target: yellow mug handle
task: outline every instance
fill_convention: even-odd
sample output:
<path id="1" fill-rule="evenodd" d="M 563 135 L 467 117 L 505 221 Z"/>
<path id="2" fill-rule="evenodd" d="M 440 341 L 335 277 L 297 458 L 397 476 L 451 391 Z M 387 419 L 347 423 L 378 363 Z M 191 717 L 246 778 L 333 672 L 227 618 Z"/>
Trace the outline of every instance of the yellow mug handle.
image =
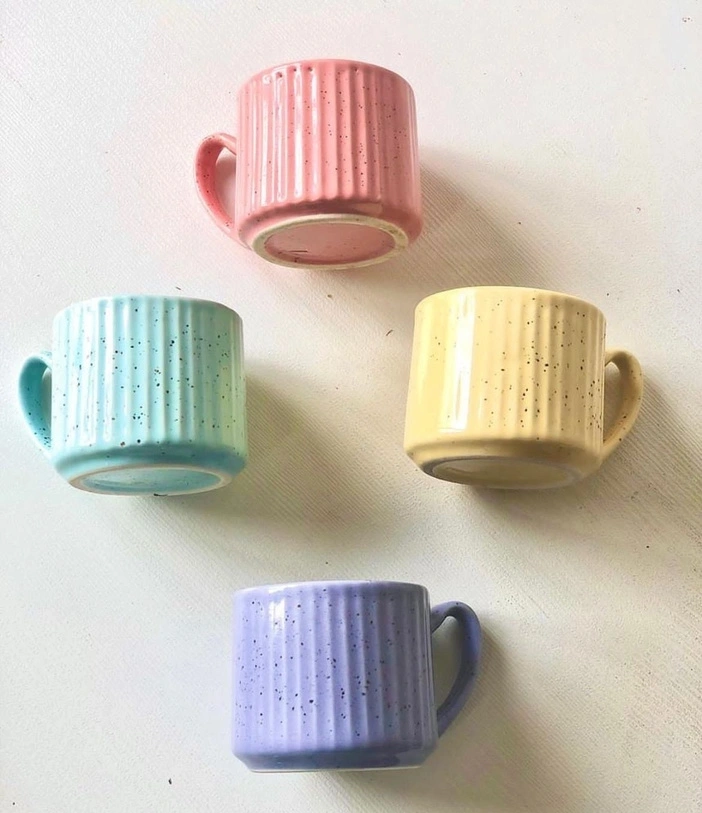
<path id="1" fill-rule="evenodd" d="M 616 365 L 620 373 L 620 379 L 621 395 L 618 413 L 612 425 L 604 436 L 602 455 L 602 460 L 606 459 L 626 436 L 634 425 L 639 412 L 643 394 L 643 376 L 640 364 L 634 355 L 623 349 L 612 349 L 606 351 L 605 366 L 611 363 Z"/>

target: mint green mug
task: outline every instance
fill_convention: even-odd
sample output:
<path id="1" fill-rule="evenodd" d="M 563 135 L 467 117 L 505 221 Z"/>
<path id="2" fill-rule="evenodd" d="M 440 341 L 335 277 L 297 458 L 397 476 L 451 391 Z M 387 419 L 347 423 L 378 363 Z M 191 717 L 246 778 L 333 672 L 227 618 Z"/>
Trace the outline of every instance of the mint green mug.
<path id="1" fill-rule="evenodd" d="M 84 301 L 62 310 L 54 319 L 52 350 L 28 357 L 19 375 L 20 404 L 31 433 L 61 476 L 74 486 L 95 493 L 176 495 L 206 491 L 225 485 L 246 465 L 247 449 L 242 323 L 235 311 L 215 302 L 173 297 L 123 296 Z M 50 397 L 47 378 L 51 378 Z"/>

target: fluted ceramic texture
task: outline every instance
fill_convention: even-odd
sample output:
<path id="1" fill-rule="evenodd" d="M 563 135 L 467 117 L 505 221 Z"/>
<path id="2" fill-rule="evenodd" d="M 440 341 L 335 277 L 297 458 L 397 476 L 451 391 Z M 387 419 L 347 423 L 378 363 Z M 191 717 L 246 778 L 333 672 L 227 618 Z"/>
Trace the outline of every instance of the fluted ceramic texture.
<path id="1" fill-rule="evenodd" d="M 329 583 L 248 590 L 236 595 L 234 608 L 233 751 L 251 767 L 261 769 L 287 768 L 396 766 L 421 762 L 434 746 L 437 737 L 431 658 L 428 595 L 421 586 L 386 583 Z"/>
<path id="2" fill-rule="evenodd" d="M 401 227 L 412 240 L 421 229 L 421 204 L 414 93 L 406 81 L 396 74 L 376 66 L 332 60 L 296 63 L 256 75 L 242 89 L 239 96 L 239 136 L 236 193 L 236 218 L 241 238 L 249 243 L 258 225 L 277 213 L 287 216 L 326 212 L 358 214 L 387 219 Z"/>
<path id="3" fill-rule="evenodd" d="M 54 323 L 52 378 L 52 457 L 57 458 L 80 451 L 119 451 L 159 445 L 164 456 L 174 447 L 191 445 L 200 448 L 235 450 L 245 458 L 246 448 L 245 394 L 243 369 L 241 321 L 233 311 L 215 303 L 177 298 L 127 297 L 87 301 L 60 312 Z"/>
<path id="4" fill-rule="evenodd" d="M 597 455 L 602 449 L 605 321 L 598 308 L 566 295 L 509 288 L 479 288 L 445 292 L 425 299 L 417 309 L 406 427 L 406 445 L 413 447 L 451 439 L 481 440 L 504 439 L 542 440 L 587 449 Z"/>

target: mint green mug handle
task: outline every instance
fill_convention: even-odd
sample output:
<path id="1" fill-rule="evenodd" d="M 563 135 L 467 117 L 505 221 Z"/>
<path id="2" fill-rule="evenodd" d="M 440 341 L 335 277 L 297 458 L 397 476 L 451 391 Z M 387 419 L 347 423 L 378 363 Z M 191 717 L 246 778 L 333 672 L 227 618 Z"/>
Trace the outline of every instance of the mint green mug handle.
<path id="1" fill-rule="evenodd" d="M 46 372 L 51 373 L 51 352 L 45 351 L 29 357 L 24 363 L 19 375 L 19 401 L 25 419 L 35 440 L 42 450 L 48 454 L 51 449 L 51 437 L 50 404 L 45 403 L 43 378 Z"/>

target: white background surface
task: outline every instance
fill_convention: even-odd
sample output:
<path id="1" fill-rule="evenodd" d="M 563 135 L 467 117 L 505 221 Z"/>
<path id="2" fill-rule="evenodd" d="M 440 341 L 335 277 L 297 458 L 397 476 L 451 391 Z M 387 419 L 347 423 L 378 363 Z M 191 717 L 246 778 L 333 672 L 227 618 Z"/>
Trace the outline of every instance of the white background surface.
<path id="1" fill-rule="evenodd" d="M 0 810 L 22 813 L 421 811 L 689 813 L 702 810 L 701 289 L 702 4 L 697 0 L 440 2 L 419 1 L 166 0 L 123 3 L 5 3 L 2 15 L 2 121 L 0 466 Z M 458 598 L 471 602 L 485 623 L 485 660 L 476 693 L 426 766 L 414 773 L 261 775 L 250 774 L 229 753 L 230 593 L 240 586 L 285 580 L 356 577 L 404 579 L 426 583 L 434 601 Z M 638 353 L 648 381 L 643 411 L 632 435 L 599 474 L 577 487 L 553 493 L 482 494 L 430 479 L 413 468 L 401 448 L 414 305 L 436 289 L 485 283 L 534 285 L 564 290 L 595 301 L 608 315 L 608 340 Z M 154 500 L 89 496 L 65 485 L 34 448 L 17 412 L 14 378 L 24 355 L 49 344 L 51 316 L 67 303 L 105 293 L 180 293 L 233 305 L 244 318 L 249 382 L 250 466 L 229 489 L 197 497 Z M 235 130 L 235 89 L 248 75 L 268 65 L 305 56 L 346 56 L 384 64 L 407 76 L 417 94 L 427 227 L 421 241 L 401 258 L 367 271 L 337 274 L 278 269 L 236 246 L 213 226 L 196 198 L 190 163 L 199 138 L 217 129 Z"/>

